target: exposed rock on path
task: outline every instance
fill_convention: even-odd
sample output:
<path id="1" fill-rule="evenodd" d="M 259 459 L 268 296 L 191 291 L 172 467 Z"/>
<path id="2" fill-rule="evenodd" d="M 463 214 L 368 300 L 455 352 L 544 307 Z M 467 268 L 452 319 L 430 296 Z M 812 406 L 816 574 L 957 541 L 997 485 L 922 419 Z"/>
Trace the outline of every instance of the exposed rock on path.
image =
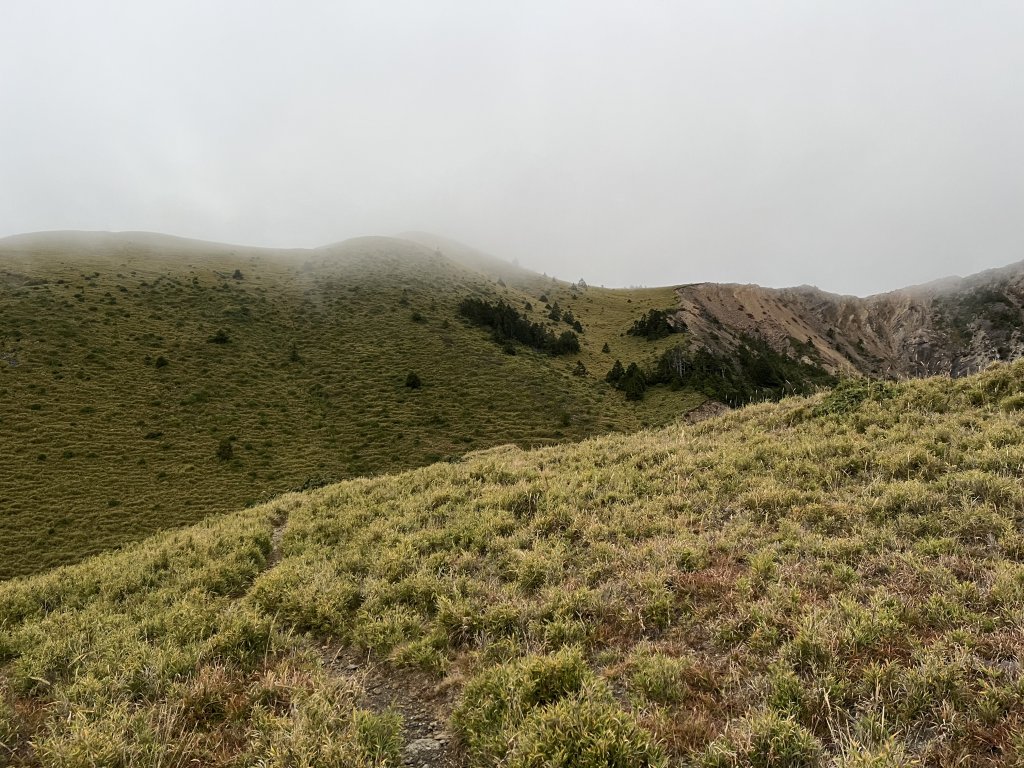
<path id="1" fill-rule="evenodd" d="M 322 649 L 325 667 L 333 674 L 354 679 L 366 691 L 362 706 L 377 713 L 392 709 L 403 717 L 403 735 L 405 742 L 403 753 L 403 765 L 413 768 L 461 768 L 464 764 L 456 747 L 454 738 L 447 730 L 448 717 L 454 703 L 453 691 L 427 673 L 414 670 L 394 669 L 368 658 L 358 656 L 350 650 L 326 647 Z"/>

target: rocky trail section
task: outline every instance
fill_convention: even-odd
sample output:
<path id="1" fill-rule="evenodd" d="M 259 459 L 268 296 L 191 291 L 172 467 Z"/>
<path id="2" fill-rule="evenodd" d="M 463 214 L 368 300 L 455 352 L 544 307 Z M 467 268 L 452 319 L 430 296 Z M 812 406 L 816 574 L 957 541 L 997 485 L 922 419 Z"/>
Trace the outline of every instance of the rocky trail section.
<path id="1" fill-rule="evenodd" d="M 325 670 L 332 676 L 349 680 L 364 692 L 360 706 L 377 714 L 391 710 L 401 715 L 404 744 L 402 765 L 411 768 L 462 768 L 465 764 L 447 727 L 448 717 L 454 704 L 454 694 L 450 687 L 425 673 L 412 670 L 397 670 L 345 647 L 326 645 L 319 649 Z M 288 509 L 280 508 L 272 522 L 271 548 L 263 572 L 269 572 L 283 560 L 283 543 L 289 517 Z"/>
<path id="2" fill-rule="evenodd" d="M 282 560 L 282 547 L 284 535 L 287 526 L 288 518 L 288 513 L 282 509 L 279 517 L 274 522 L 274 526 L 271 538 L 271 551 L 267 559 L 266 571 L 273 568 Z"/>
<path id="3" fill-rule="evenodd" d="M 452 688 L 424 673 L 413 670 L 394 669 L 364 656 L 360 656 L 350 649 L 325 646 L 321 651 L 326 669 L 334 675 L 348 678 L 359 684 L 365 692 L 362 706 L 376 713 L 392 710 L 399 713 L 403 720 L 403 765 L 412 768 L 460 768 L 464 765 L 452 735 L 447 729 L 448 716 L 454 704 L 454 694 Z"/>

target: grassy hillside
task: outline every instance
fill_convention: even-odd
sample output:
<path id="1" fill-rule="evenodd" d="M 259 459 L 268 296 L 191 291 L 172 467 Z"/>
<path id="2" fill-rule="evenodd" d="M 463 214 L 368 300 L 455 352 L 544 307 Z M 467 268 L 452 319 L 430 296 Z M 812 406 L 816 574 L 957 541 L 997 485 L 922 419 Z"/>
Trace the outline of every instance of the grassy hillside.
<path id="1" fill-rule="evenodd" d="M 965 379 L 846 384 L 831 393 L 746 408 L 709 422 L 527 451 L 506 447 L 392 476 L 352 480 L 204 522 L 71 567 L 0 585 L 0 735 L 15 765 L 396 765 L 413 754 L 436 765 L 507 766 L 1019 766 L 1024 759 L 1024 488 L 1024 363 Z"/>
<path id="2" fill-rule="evenodd" d="M 582 291 L 494 260 L 473 262 L 489 275 L 461 264 L 433 248 L 402 240 L 369 238 L 314 250 L 278 251 L 219 245 L 146 234 L 109 235 L 72 233 L 18 237 L 0 241 L 0 503 L 0 578 L 37 571 L 287 491 L 359 475 L 406 469 L 500 444 L 541 445 L 670 422 L 702 400 L 694 394 L 663 392 L 632 405 L 602 380 L 616 355 L 628 359 L 655 354 L 660 346 L 622 335 L 635 318 L 652 306 L 671 306 L 672 289 L 613 291 L 593 288 Z M 460 300 L 472 294 L 509 301 L 535 321 L 546 322 L 541 294 L 573 311 L 584 327 L 581 354 L 554 358 L 521 346 L 511 357 L 483 329 L 470 326 L 456 313 Z M 421 377 L 422 389 L 410 391 L 404 384 L 410 371 Z M 585 378 L 571 374 L 578 360 L 591 372 Z"/>

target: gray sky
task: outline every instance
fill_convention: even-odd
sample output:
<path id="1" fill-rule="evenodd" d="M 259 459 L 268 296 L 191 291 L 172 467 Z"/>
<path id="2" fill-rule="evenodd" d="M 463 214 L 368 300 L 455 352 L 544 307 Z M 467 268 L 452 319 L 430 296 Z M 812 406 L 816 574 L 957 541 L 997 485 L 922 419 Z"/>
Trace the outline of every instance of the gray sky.
<path id="1" fill-rule="evenodd" d="M 618 286 L 720 280 L 780 285 L 811 283 L 839 292 L 865 293 L 1024 260 L 1024 2 L 983 0 L 725 0 L 654 2 L 441 0 L 342 2 L 0 0 L 0 235 L 44 229 L 140 229 L 258 245 L 311 246 L 359 235 L 429 230 L 562 277 Z"/>

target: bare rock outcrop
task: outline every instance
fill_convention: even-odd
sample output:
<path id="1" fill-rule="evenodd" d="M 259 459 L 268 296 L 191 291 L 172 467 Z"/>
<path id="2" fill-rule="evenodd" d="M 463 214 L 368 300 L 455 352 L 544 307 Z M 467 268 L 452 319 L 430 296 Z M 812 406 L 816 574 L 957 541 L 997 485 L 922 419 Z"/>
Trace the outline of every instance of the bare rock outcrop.
<path id="1" fill-rule="evenodd" d="M 759 337 L 780 353 L 817 364 L 834 374 L 903 378 L 937 375 L 964 376 L 979 370 L 996 360 L 1013 360 L 1024 356 L 1024 262 L 965 278 L 955 278 L 865 298 L 831 294 L 810 286 L 774 290 L 754 285 L 695 283 L 677 288 L 678 306 L 674 322 L 685 325 L 692 343 L 724 354 L 737 347 L 745 337 Z"/>

